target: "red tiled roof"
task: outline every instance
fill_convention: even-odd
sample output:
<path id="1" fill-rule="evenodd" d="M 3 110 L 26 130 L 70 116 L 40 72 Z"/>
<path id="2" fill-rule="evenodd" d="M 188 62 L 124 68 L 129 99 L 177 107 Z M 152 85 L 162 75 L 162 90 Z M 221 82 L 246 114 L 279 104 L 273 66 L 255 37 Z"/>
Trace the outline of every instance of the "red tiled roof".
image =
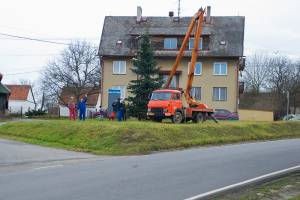
<path id="1" fill-rule="evenodd" d="M 27 100 L 28 96 L 31 86 L 29 85 L 5 85 L 11 92 L 10 97 L 9 95 L 9 100 Z"/>
<path id="2" fill-rule="evenodd" d="M 81 97 L 82 99 L 87 92 L 87 106 L 96 106 L 97 104 L 98 99 L 100 92 L 100 88 L 97 89 L 85 88 L 86 89 L 82 89 L 80 99 Z M 74 94 L 72 92 L 72 88 L 64 87 L 61 93 L 59 104 L 63 105 L 68 103 L 71 99 L 71 97 L 74 97 Z"/>

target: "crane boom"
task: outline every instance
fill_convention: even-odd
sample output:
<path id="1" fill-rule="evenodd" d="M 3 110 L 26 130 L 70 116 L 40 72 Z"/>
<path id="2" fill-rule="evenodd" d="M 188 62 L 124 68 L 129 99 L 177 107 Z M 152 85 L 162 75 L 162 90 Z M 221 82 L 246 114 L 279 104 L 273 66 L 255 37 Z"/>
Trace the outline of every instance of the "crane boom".
<path id="1" fill-rule="evenodd" d="M 198 53 L 198 49 L 201 33 L 202 35 L 202 27 L 204 20 L 205 9 L 200 8 L 197 13 L 193 16 L 181 46 L 176 58 L 175 62 L 173 66 L 165 86 L 166 89 L 170 87 L 171 82 L 175 74 L 179 64 L 181 62 L 183 55 L 192 33 L 195 26 L 196 24 L 196 31 L 194 37 L 194 47 L 192 51 L 192 54 L 191 63 L 189 67 L 189 71 L 187 83 L 184 93 L 186 100 L 189 105 L 199 105 L 190 95 L 190 89 L 191 91 L 194 75 L 194 71 Z M 204 107 L 206 107 L 205 103 L 204 105 L 203 103 Z"/>
<path id="2" fill-rule="evenodd" d="M 192 17 L 192 19 L 189 25 L 188 30 L 185 36 L 180 49 L 177 55 L 175 62 L 172 67 L 172 69 L 169 76 L 167 81 L 165 85 L 166 90 L 168 88 L 169 88 L 173 77 L 174 77 L 175 74 L 179 64 L 184 54 L 184 52 L 189 41 L 190 36 L 194 28 L 195 24 L 201 13 L 200 10 Z"/>

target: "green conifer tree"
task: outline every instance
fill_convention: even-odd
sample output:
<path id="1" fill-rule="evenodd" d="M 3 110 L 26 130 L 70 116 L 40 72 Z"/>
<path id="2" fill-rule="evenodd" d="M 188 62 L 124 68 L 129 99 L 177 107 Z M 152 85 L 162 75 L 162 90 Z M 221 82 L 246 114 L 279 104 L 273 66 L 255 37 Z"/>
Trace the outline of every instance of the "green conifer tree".
<path id="1" fill-rule="evenodd" d="M 140 45 L 138 49 L 137 57 L 133 59 L 133 66 L 134 66 L 131 70 L 137 75 L 137 79 L 130 82 L 128 89 L 131 93 L 131 97 L 128 97 L 129 108 L 129 112 L 131 116 L 138 117 L 138 119 L 146 119 L 147 107 L 148 101 L 150 100 L 151 94 L 154 90 L 159 89 L 162 85 L 162 80 L 159 74 L 159 68 L 155 65 L 157 64 L 154 58 L 154 53 L 150 41 L 149 36 L 146 34 L 141 37 L 141 41 Z"/>

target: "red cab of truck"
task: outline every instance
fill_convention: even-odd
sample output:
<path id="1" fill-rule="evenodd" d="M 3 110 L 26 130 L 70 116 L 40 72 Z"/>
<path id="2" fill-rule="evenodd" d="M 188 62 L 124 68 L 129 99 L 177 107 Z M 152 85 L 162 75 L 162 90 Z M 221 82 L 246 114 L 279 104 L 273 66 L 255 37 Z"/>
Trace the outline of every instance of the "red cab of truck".
<path id="1" fill-rule="evenodd" d="M 163 89 L 159 90 L 155 90 L 152 94 L 151 98 L 148 104 L 148 110 L 147 114 L 150 119 L 154 121 L 161 121 L 166 118 L 170 118 L 172 119 L 176 112 L 177 111 L 183 112 L 182 111 L 183 106 L 182 101 L 181 95 L 182 97 L 181 91 L 177 90 L 166 89 Z"/>

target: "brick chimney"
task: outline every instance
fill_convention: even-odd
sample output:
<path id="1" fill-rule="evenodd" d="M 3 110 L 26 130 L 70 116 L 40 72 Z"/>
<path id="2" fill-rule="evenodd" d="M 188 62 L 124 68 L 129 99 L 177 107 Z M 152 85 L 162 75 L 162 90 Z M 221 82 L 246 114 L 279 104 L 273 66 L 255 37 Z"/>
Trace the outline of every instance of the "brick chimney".
<path id="1" fill-rule="evenodd" d="M 141 23 L 142 21 L 142 7 L 141 6 L 137 6 L 137 16 L 136 21 L 137 23 Z"/>
<path id="2" fill-rule="evenodd" d="M 209 23 L 211 22 L 211 6 L 207 6 L 206 15 L 206 22 Z"/>

